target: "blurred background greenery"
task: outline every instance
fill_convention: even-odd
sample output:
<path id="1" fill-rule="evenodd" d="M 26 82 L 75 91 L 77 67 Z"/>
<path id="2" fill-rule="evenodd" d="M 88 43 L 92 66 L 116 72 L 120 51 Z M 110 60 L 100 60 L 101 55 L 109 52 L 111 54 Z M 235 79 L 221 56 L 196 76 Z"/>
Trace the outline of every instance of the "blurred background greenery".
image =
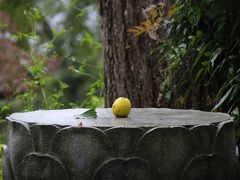
<path id="1" fill-rule="evenodd" d="M 15 111 L 23 111 L 39 109 L 69 108 L 78 107 L 98 107 L 103 106 L 103 83 L 102 60 L 98 8 L 95 0 L 71 0 L 62 0 L 58 1 L 50 0 L 44 1 L 26 0 L 20 1 L 10 0 L 0 1 L 0 104 L 0 144 L 6 143 L 6 125 L 3 119 L 9 114 Z"/>
<path id="2" fill-rule="evenodd" d="M 43 83 L 45 95 L 47 100 L 52 94 L 55 94 L 54 90 L 59 91 L 59 83 L 60 81 L 68 85 L 64 88 L 64 95 L 59 100 L 64 108 L 71 107 L 75 104 L 78 106 L 88 106 L 89 98 L 96 93 L 97 97 L 101 97 L 101 90 L 103 86 L 102 79 L 102 68 L 101 45 L 99 41 L 100 32 L 98 17 L 98 10 L 95 1 L 52 1 L 52 0 L 41 2 L 29 0 L 16 2 L 12 0 L 2 2 L 0 8 L 2 29 L 1 48 L 5 53 L 1 53 L 0 63 L 5 65 L 1 67 L 0 92 L 2 103 L 14 100 L 17 94 L 27 92 L 30 85 L 26 85 L 26 81 L 34 80 L 36 85 Z M 51 109 L 51 107 L 43 106 L 38 101 L 42 99 L 41 95 L 36 95 L 34 105 L 34 109 L 42 108 Z M 17 101 L 12 107 L 17 110 L 21 110 L 23 106 L 20 106 L 21 102 Z M 92 99 L 100 102 L 93 102 L 98 106 L 102 104 L 102 99 Z M 35 91 L 39 87 L 34 87 Z M 44 82 L 40 82 L 43 78 Z M 100 88 L 99 92 L 96 88 Z"/>

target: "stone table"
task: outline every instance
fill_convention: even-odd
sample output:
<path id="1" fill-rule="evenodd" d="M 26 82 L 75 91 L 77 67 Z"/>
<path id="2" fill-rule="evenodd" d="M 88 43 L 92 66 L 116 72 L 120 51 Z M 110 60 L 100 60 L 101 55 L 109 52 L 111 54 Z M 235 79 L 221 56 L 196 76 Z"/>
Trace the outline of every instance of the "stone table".
<path id="1" fill-rule="evenodd" d="M 223 180 L 230 179 L 236 159 L 235 154 L 235 140 L 233 120 L 229 115 L 222 113 L 214 113 L 192 110 L 157 109 L 157 108 L 132 109 L 128 118 L 115 118 L 112 114 L 111 109 L 101 108 L 97 110 L 97 119 L 77 116 L 88 109 L 43 110 L 21 113 L 15 113 L 7 118 L 8 124 L 8 139 L 7 144 L 3 149 L 3 174 L 5 180 L 176 180 Z"/>

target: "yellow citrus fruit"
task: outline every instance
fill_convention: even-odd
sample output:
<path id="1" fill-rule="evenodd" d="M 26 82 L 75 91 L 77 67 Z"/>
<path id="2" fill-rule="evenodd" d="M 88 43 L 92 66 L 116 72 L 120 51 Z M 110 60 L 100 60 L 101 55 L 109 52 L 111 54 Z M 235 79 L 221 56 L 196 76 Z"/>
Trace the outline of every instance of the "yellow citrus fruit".
<path id="1" fill-rule="evenodd" d="M 112 110 L 113 114 L 117 117 L 127 117 L 129 115 L 131 108 L 131 103 L 129 99 L 128 98 L 120 97 L 117 99 L 116 99 L 112 106 Z"/>

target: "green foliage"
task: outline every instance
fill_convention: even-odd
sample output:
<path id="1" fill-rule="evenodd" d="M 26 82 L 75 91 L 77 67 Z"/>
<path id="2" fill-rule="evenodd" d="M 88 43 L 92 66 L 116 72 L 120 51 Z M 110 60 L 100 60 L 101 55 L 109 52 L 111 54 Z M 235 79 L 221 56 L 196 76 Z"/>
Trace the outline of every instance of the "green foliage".
<path id="1" fill-rule="evenodd" d="M 67 16 L 64 22 L 64 27 L 60 35 L 56 36 L 54 43 L 54 49 L 58 55 L 60 59 L 60 64 L 61 68 L 57 78 L 67 83 L 69 87 L 65 92 L 64 100 L 65 104 L 81 104 L 87 99 L 86 95 L 89 90 L 90 86 L 97 80 L 98 76 L 98 67 L 102 67 L 101 46 L 99 39 L 98 33 L 99 32 L 87 26 L 88 17 L 94 15 L 93 10 L 98 11 L 94 2 L 90 4 L 84 1 L 74 1 L 70 5 L 65 12 Z M 94 94 L 97 96 L 99 94 Z"/>
<path id="2" fill-rule="evenodd" d="M 28 111 L 36 109 L 52 109 L 74 107 L 98 107 L 103 105 L 103 97 L 102 93 L 103 87 L 102 66 L 102 62 L 100 58 L 101 54 L 101 46 L 95 33 L 86 26 L 85 22 L 89 15 L 89 8 L 95 8 L 95 2 L 87 3 L 86 2 L 74 1 L 67 6 L 58 6 L 52 1 L 47 1 L 44 3 L 39 3 L 34 2 L 26 4 L 17 3 L 16 8 L 16 13 L 12 12 L 11 3 L 3 3 L 0 8 L 10 14 L 21 16 L 24 23 L 24 31 L 19 31 L 11 33 L 11 37 L 16 41 L 20 48 L 24 48 L 26 58 L 28 62 L 24 64 L 27 77 L 23 82 L 23 89 L 16 89 L 14 93 L 8 101 L 0 101 L 1 105 L 1 117 L 3 118 L 12 111 Z M 38 27 L 47 23 L 47 16 L 53 16 L 60 12 L 65 15 L 65 23 L 63 28 L 57 29 L 48 27 L 47 31 Z M 59 72 L 51 73 L 47 67 L 48 64 L 51 59 L 57 59 L 60 66 Z M 52 34 L 53 39 L 46 39 L 44 33 Z M 33 4 L 38 4 L 38 8 L 32 5 Z M 22 10 L 22 15 L 18 10 L 18 8 Z M 80 3 L 83 8 L 79 8 Z M 22 23 L 17 26 L 21 27 Z M 70 45 L 65 43 L 71 42 Z"/>
<path id="3" fill-rule="evenodd" d="M 37 109 L 56 109 L 62 107 L 63 105 L 60 101 L 64 94 L 63 91 L 69 86 L 66 84 L 60 81 L 58 90 L 53 91 L 47 95 L 47 88 L 50 88 L 46 85 L 53 79 L 47 72 L 46 64 L 48 60 L 48 56 L 44 54 L 38 55 L 37 50 L 33 44 L 29 51 L 29 59 L 27 64 L 25 65 L 26 71 L 30 78 L 24 80 L 24 85 L 25 91 L 22 93 L 16 91 L 14 99 L 18 101 L 21 105 L 22 110 L 27 111 L 31 111 Z M 29 34 L 25 33 L 17 34 L 17 39 L 22 39 L 26 38 L 32 40 L 34 45 L 36 40 L 37 40 L 36 29 L 36 22 L 44 17 L 41 14 L 39 9 L 33 7 L 28 11 L 24 11 L 24 14 L 30 22 L 32 30 Z M 7 106 L 3 106 L 1 111 L 5 111 L 9 108 L 9 103 Z"/>
<path id="4" fill-rule="evenodd" d="M 21 62 L 16 65 L 24 66 L 25 79 L 21 79 L 21 87 L 17 87 L 9 92 L 5 99 L 0 99 L 0 118 L 4 119 L 8 115 L 14 111 L 31 111 L 37 109 L 48 109 L 71 108 L 87 107 L 94 108 L 104 105 L 102 92 L 103 88 L 103 81 L 101 51 L 101 46 L 99 39 L 97 28 L 100 26 L 92 27 L 93 21 L 89 26 L 86 22 L 92 17 L 92 13 L 96 10 L 96 1 L 81 1 L 77 0 L 66 2 L 57 2 L 52 0 L 41 2 L 39 1 L 29 0 L 22 2 L 17 2 L 10 0 L 1 3 L 0 8 L 1 12 L 5 13 L 6 17 L 11 20 L 10 23 L 0 22 L 0 30 L 4 30 L 10 34 L 9 40 L 19 52 L 21 57 L 12 60 Z M 49 66 L 50 62 L 55 62 L 53 70 Z M 55 25 L 56 20 L 52 21 L 55 16 L 57 20 L 62 19 Z M 0 62 L 5 60 L 0 54 Z M 0 143 L 6 143 L 5 138 Z"/>
<path id="5" fill-rule="evenodd" d="M 162 84 L 163 91 L 167 94 L 171 91 L 171 96 L 167 99 L 172 107 L 199 108 L 206 110 L 218 110 L 230 113 L 239 121 L 240 87 L 240 65 L 239 61 L 240 57 L 240 21 L 239 14 L 240 2 L 236 0 L 231 1 L 223 0 L 219 1 L 213 0 L 196 1 L 188 0 L 183 3 L 179 2 L 175 5 L 179 7 L 178 10 L 167 23 L 165 31 L 169 31 L 170 35 L 167 40 L 161 43 L 153 52 L 158 54 L 161 58 L 161 61 L 166 61 L 167 65 L 163 75 L 165 80 Z"/>
<path id="6" fill-rule="evenodd" d="M 151 8 L 145 8 L 152 13 L 162 20 L 153 23 L 153 29 L 149 24 L 146 29 L 145 22 L 149 20 L 149 16 L 143 21 L 144 25 L 137 26 L 129 30 L 139 36 L 144 32 L 148 32 L 151 39 L 153 39 L 152 32 L 154 27 L 155 35 L 157 31 L 163 36 L 156 39 L 159 43 L 156 48 L 151 51 L 151 54 L 158 55 L 163 68 L 161 89 L 164 95 L 164 102 L 167 102 L 168 106 L 176 108 L 195 108 L 205 110 L 222 111 L 227 112 L 234 116 L 237 122 L 237 127 L 240 128 L 239 122 L 240 112 L 239 114 L 240 94 L 240 65 L 239 61 L 240 57 L 240 19 L 239 14 L 240 2 L 237 0 L 230 1 L 226 0 L 204 0 L 202 1 L 190 0 L 178 1 L 170 7 L 163 5 L 167 15 L 161 14 L 157 15 L 156 5 Z"/>
<path id="7" fill-rule="evenodd" d="M 87 94 L 87 99 L 83 102 L 82 106 L 85 106 L 89 108 L 94 107 L 103 107 L 104 103 L 103 91 L 104 87 L 103 74 L 100 68 L 99 71 L 99 75 L 95 82 L 92 84 L 91 85 Z"/>
<path id="8" fill-rule="evenodd" d="M 233 82 L 235 82 L 233 79 L 237 80 L 239 74 L 238 69 L 239 64 L 236 60 L 239 55 L 239 51 L 240 45 L 237 39 L 239 35 L 238 31 L 239 27 L 239 19 L 236 15 L 239 5 L 239 1 L 233 1 L 229 3 L 222 0 L 219 6 L 219 1 L 211 1 L 207 0 L 203 1 L 192 1 L 188 0 L 187 2 L 175 4 L 179 7 L 177 12 L 172 17 L 168 24 L 166 31 L 170 31 L 170 37 L 164 42 L 160 44 L 157 52 L 168 59 L 168 67 L 165 72 L 166 78 L 170 74 L 174 76 L 178 75 L 182 68 L 181 63 L 185 63 L 191 66 L 183 71 L 185 71 L 178 80 L 176 89 L 181 89 L 184 85 L 188 89 L 199 87 L 203 84 L 207 85 L 212 83 L 216 85 L 213 90 L 215 101 L 221 102 L 215 107 L 225 106 L 221 109 L 232 111 L 239 100 L 236 98 L 234 102 L 229 102 L 235 97 L 229 98 L 231 94 L 229 90 L 234 87 Z M 192 76 L 193 81 L 183 81 Z M 188 63 L 186 60 L 190 54 L 191 58 Z M 236 96 L 238 94 L 237 89 L 234 90 Z M 220 100 L 222 96 L 225 99 Z M 224 5 L 228 3 L 228 7 Z M 186 91 L 187 96 L 189 91 Z M 223 14 L 219 12 L 225 12 Z M 231 103 L 233 106 L 229 106 Z"/>

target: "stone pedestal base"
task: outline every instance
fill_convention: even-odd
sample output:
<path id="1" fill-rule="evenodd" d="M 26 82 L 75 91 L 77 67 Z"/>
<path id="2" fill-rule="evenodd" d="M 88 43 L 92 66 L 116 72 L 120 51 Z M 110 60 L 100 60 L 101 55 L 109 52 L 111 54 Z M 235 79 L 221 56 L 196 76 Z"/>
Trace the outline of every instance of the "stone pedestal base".
<path id="1" fill-rule="evenodd" d="M 98 117 L 92 119 L 76 116 L 87 110 L 85 109 L 71 109 L 67 110 L 39 111 L 12 114 L 8 119 L 8 142 L 3 151 L 3 172 L 5 180 L 117 180 L 230 180 L 236 160 L 235 151 L 235 138 L 234 134 L 233 121 L 227 114 L 217 113 L 212 113 L 189 110 L 153 109 L 133 109 L 128 118 L 115 118 L 112 114 L 110 109 L 97 109 Z"/>

